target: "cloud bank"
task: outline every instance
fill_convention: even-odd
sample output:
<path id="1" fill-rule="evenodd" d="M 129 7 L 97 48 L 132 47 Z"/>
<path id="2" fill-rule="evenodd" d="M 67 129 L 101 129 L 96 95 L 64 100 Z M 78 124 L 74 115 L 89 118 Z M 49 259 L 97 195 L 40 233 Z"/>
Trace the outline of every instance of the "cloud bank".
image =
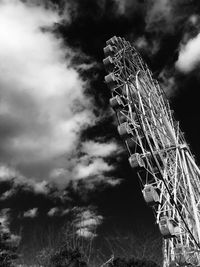
<path id="1" fill-rule="evenodd" d="M 0 139 L 0 154 L 3 161 L 19 168 L 22 173 L 31 176 L 36 176 L 47 175 L 55 167 L 56 159 L 66 153 L 70 153 L 76 146 L 79 140 L 81 129 L 92 123 L 93 119 L 93 115 L 90 110 L 90 103 L 84 95 L 84 90 L 87 84 L 81 78 L 79 74 L 71 65 L 71 60 L 73 56 L 73 51 L 68 47 L 64 47 L 62 40 L 49 30 L 54 27 L 54 23 L 58 23 L 61 18 L 56 11 L 48 10 L 41 6 L 35 6 L 17 1 L 1 1 L 0 6 L 0 44 L 1 48 L 0 55 L 0 122 L 1 126 Z"/>

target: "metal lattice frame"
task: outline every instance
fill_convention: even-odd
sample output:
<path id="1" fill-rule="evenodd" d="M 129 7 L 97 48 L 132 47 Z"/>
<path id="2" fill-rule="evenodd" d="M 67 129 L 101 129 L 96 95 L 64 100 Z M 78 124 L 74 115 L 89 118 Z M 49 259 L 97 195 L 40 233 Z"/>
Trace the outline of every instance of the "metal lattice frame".
<path id="1" fill-rule="evenodd" d="M 153 79 L 150 71 L 134 47 L 122 38 L 114 36 L 107 41 L 107 45 L 104 49 L 105 56 L 104 63 L 105 67 L 109 74 L 105 77 L 105 81 L 111 90 L 112 96 L 110 103 L 113 108 L 116 112 L 119 124 L 118 129 L 119 133 L 123 138 L 130 156 L 129 160 L 132 167 L 136 167 L 142 186 L 143 194 L 146 202 L 152 206 L 155 215 L 156 221 L 163 236 L 163 245 L 164 267 L 175 266 L 200 266 L 200 215 L 199 211 L 200 199 L 200 187 L 199 183 L 200 171 L 196 164 L 192 154 L 179 127 L 179 123 L 174 120 L 167 100 L 157 81 Z"/>

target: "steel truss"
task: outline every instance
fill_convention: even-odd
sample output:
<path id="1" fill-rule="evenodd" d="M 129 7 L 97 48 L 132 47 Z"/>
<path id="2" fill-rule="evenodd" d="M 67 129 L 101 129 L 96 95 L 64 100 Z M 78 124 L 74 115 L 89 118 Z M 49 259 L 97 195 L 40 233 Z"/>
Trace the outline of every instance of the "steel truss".
<path id="1" fill-rule="evenodd" d="M 200 199 L 200 187 L 199 183 L 200 171 L 196 163 L 177 121 L 174 118 L 168 102 L 163 91 L 156 80 L 152 78 L 152 74 L 148 67 L 134 47 L 127 41 L 123 38 L 114 36 L 106 42 L 107 46 L 103 49 L 106 57 L 103 61 L 106 69 L 109 74 L 104 78 L 107 85 L 111 90 L 112 97 L 110 100 L 111 107 L 115 110 L 118 121 L 118 131 L 124 141 L 130 156 L 129 160 L 131 167 L 136 168 L 142 185 L 142 192 L 145 200 L 152 208 L 155 215 L 156 222 L 163 237 L 163 267 L 176 266 L 200 266 L 200 215 L 199 211 Z"/>

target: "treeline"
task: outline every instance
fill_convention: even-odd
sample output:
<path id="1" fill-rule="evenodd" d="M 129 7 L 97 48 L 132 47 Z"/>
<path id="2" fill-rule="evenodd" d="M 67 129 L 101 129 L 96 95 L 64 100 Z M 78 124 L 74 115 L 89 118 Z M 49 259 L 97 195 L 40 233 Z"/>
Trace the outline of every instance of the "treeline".
<path id="1" fill-rule="evenodd" d="M 122 258 L 116 257 L 118 258 L 113 258 L 110 262 L 106 264 L 98 265 L 88 263 L 86 258 L 84 254 L 77 248 L 70 248 L 67 243 L 63 245 L 53 251 L 48 252 L 47 250 L 41 257 L 41 255 L 36 259 L 37 263 L 33 266 L 55 267 L 112 267 L 159 267 L 155 262 L 147 260 L 141 259 L 137 259 L 133 258 L 129 259 Z M 26 266 L 29 266 L 24 264 L 17 265 L 16 261 L 15 261 L 18 257 L 16 253 L 16 247 L 11 249 L 11 246 L 6 244 L 7 237 L 1 235 L 0 250 L 0 266 L 3 267 Z"/>

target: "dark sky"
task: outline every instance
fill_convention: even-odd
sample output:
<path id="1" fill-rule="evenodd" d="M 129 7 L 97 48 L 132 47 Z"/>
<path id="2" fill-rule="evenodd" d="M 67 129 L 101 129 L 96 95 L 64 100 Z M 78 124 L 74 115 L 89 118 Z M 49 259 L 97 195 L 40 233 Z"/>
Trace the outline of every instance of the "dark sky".
<path id="1" fill-rule="evenodd" d="M 0 21 L 0 45 L 3 49 L 0 54 L 2 78 L 0 78 L 1 101 L 0 120 L 2 127 L 0 131 L 1 155 L 0 183 L 1 195 L 0 206 L 2 210 L 9 209 L 1 215 L 11 222 L 11 229 L 22 236 L 21 247 L 26 247 L 30 242 L 33 230 L 48 225 L 55 227 L 61 227 L 74 207 L 81 207 L 80 215 L 85 210 L 91 212 L 86 219 L 96 215 L 99 235 L 97 245 L 101 246 L 105 235 L 112 234 L 113 228 L 136 232 L 139 225 L 145 225 L 146 229 L 155 230 L 153 215 L 151 209 L 144 203 L 136 173 L 129 166 L 125 149 L 117 133 L 115 117 L 109 106 L 110 93 L 104 82 L 105 71 L 102 63 L 105 41 L 115 35 L 124 37 L 136 47 L 148 64 L 155 77 L 160 83 L 167 96 L 189 144 L 199 163 L 200 159 L 200 137 L 199 97 L 200 77 L 199 73 L 200 57 L 200 4 L 198 0 L 78 0 L 56 1 L 17 1 L 0 2 L 0 13 L 3 17 Z M 92 226 L 85 231 L 92 232 Z"/>

